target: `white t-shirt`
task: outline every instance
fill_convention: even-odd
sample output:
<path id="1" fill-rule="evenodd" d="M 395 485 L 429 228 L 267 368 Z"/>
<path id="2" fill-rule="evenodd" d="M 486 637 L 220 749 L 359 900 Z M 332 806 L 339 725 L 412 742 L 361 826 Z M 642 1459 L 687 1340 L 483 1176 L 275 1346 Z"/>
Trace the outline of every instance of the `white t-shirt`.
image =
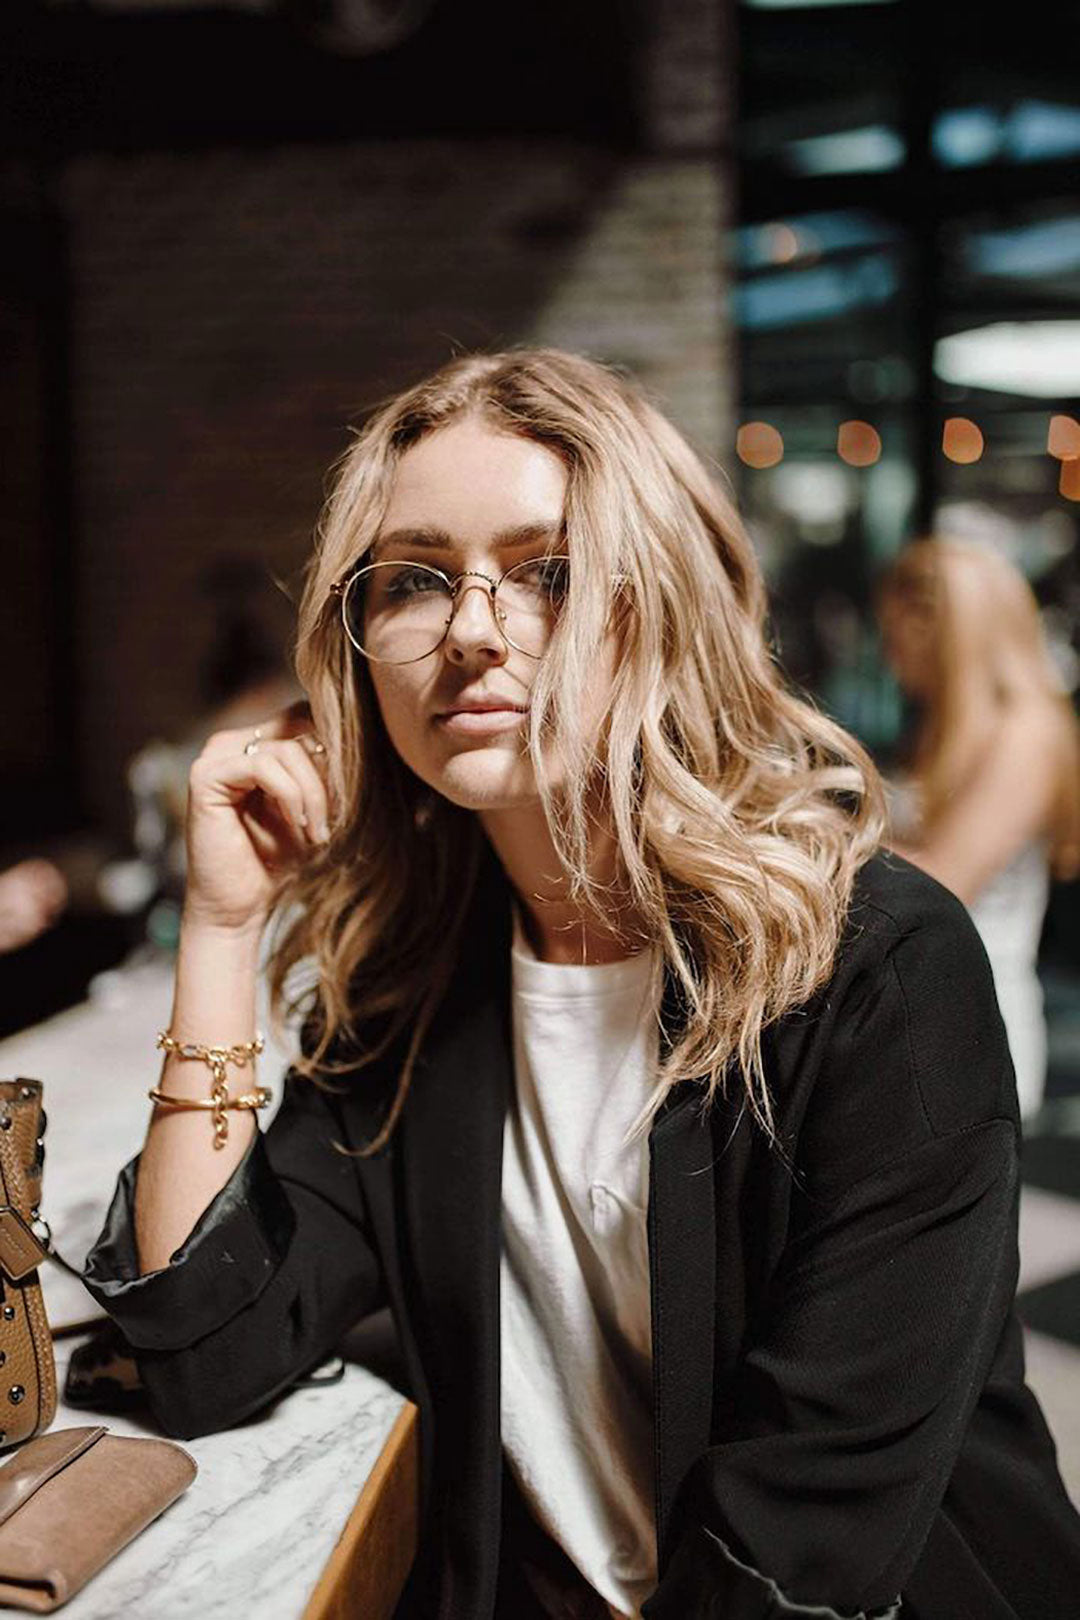
<path id="1" fill-rule="evenodd" d="M 652 999 L 653 952 L 614 963 L 584 966 L 539 962 L 530 949 L 515 917 L 512 969 L 515 1092 L 505 1127 L 502 1189 L 504 1234 L 501 1270 L 502 1438 L 510 1466 L 536 1518 L 618 1616 L 636 1616 L 656 1582 L 649 1258 L 647 1241 L 648 1147 L 645 1134 L 627 1147 L 622 1138 L 654 1088 L 658 1059 L 658 1030 Z"/>

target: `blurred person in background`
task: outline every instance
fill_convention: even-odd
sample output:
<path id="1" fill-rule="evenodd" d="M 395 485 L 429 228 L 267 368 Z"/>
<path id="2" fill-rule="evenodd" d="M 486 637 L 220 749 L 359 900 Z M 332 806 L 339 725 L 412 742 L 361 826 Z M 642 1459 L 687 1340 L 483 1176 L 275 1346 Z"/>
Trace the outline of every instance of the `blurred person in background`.
<path id="1" fill-rule="evenodd" d="M 68 886 L 62 871 L 51 861 L 44 858 L 29 858 L 16 863 L 0 874 L 0 953 L 13 951 L 29 943 L 54 924 L 65 908 L 68 898 Z"/>
<path id="2" fill-rule="evenodd" d="M 946 885 L 967 905 L 990 959 L 1016 1074 L 1021 1114 L 1029 1120 L 1041 1107 L 1046 1077 L 1047 1037 L 1036 962 L 1051 877 L 1071 878 L 1080 870 L 1080 727 L 1049 655 L 1035 596 L 1019 571 L 996 552 L 969 541 L 932 537 L 912 543 L 899 555 L 880 585 L 879 614 L 886 657 L 916 712 L 899 774 L 889 786 L 893 847 Z"/>
<path id="3" fill-rule="evenodd" d="M 190 770 L 187 879 L 172 1016 L 143 1153 L 124 1168 L 85 1282 L 132 1343 L 155 1416 L 170 1434 L 193 1435 L 243 1422 L 322 1360 L 357 1319 L 389 1302 L 420 1418 L 422 1515 L 417 1563 L 400 1614 L 430 1620 L 863 1616 L 865 1620 L 1050 1620 L 1080 1588 L 1080 1532 L 1039 1406 L 1026 1386 L 1015 1294 L 1019 1124 L 1012 1074 L 984 953 L 963 906 L 923 872 L 877 853 L 885 821 L 878 774 L 856 741 L 785 687 L 765 639 L 765 593 L 753 550 L 730 502 L 674 427 L 624 376 L 583 358 L 542 350 L 460 358 L 376 412 L 345 457 L 306 577 L 295 660 L 306 703 L 211 736 Z M 258 1130 L 254 1013 L 264 925 L 285 908 L 269 971 L 279 1005 L 298 962 L 315 964 L 299 1052 L 271 1126 Z"/>

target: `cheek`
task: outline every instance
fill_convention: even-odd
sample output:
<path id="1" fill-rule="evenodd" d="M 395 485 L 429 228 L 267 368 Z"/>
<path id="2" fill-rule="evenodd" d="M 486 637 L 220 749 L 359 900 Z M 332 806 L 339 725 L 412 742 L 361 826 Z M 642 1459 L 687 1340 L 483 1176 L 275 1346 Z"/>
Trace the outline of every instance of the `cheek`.
<path id="1" fill-rule="evenodd" d="M 385 666 L 377 674 L 372 669 L 372 683 L 377 707 L 390 740 L 396 751 L 407 763 L 412 764 L 421 743 L 424 709 L 421 684 L 407 673 L 408 665 L 393 669 Z"/>

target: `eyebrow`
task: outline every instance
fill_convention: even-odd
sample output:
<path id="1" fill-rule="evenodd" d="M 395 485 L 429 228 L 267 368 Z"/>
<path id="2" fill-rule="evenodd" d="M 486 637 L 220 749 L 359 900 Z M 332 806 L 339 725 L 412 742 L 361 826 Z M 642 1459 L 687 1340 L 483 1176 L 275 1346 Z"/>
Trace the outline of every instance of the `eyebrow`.
<path id="1" fill-rule="evenodd" d="M 460 548 L 461 543 L 447 531 L 436 526 L 423 525 L 417 527 L 407 526 L 392 530 L 377 537 L 369 549 L 369 556 L 374 558 L 394 547 L 451 551 Z M 492 538 L 491 544 L 499 550 L 564 539 L 565 531 L 562 523 L 539 522 L 514 526 L 501 531 Z"/>

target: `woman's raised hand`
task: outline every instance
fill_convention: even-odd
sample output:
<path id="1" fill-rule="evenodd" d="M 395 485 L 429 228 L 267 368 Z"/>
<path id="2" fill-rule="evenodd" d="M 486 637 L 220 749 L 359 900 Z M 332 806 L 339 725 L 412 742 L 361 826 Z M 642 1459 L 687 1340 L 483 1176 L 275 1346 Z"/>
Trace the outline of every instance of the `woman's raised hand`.
<path id="1" fill-rule="evenodd" d="M 330 809 L 325 750 L 313 732 L 309 704 L 297 702 L 255 727 L 220 731 L 210 736 L 190 770 L 186 827 L 187 877 L 184 924 L 239 933 L 261 930 L 286 876 L 329 840 Z"/>

